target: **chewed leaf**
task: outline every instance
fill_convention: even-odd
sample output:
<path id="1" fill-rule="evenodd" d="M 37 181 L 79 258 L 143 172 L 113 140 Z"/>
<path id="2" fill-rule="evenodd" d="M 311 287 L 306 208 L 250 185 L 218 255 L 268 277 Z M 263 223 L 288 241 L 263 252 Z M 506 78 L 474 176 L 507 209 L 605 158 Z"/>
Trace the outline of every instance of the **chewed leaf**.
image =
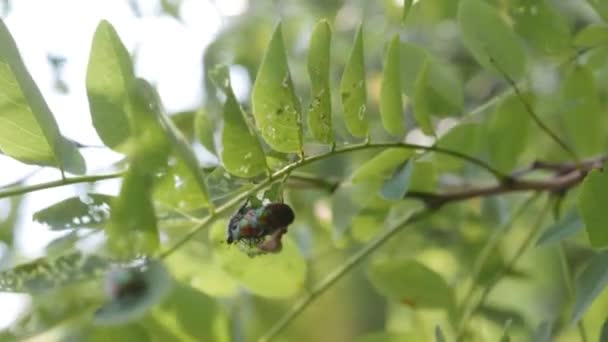
<path id="1" fill-rule="evenodd" d="M 400 136 L 404 134 L 404 122 L 400 66 L 400 52 L 401 46 L 399 37 L 397 34 L 389 44 L 385 58 L 380 98 L 380 107 L 382 122 L 385 129 L 393 135 Z"/>
<path id="2" fill-rule="evenodd" d="M 79 252 L 70 253 L 53 259 L 47 258 L 38 259 L 28 263 L 19 265 L 13 268 L 0 272 L 0 291 L 7 292 L 39 292 L 66 285 L 78 281 L 90 279 L 99 275 L 106 269 L 108 265 L 107 261 L 96 255 L 86 255 Z"/>
<path id="3" fill-rule="evenodd" d="M 99 136 L 105 145 L 113 149 L 118 149 L 121 144 L 125 143 L 129 135 L 128 112 L 128 93 L 130 84 L 134 78 L 133 66 L 129 54 L 112 25 L 105 20 L 100 22 L 94 35 L 87 70 L 86 85 L 90 111 L 93 124 Z"/>
<path id="4" fill-rule="evenodd" d="M 232 89 L 229 76 L 229 69 L 225 66 L 219 66 L 210 73 L 218 87 L 220 87 L 226 95 L 226 101 L 224 105 L 223 112 L 224 123 L 222 134 L 222 148 L 221 157 L 225 168 L 231 173 L 244 178 L 256 176 L 268 169 L 264 153 L 256 135 L 251 129 L 245 120 L 244 113 Z"/>
<path id="5" fill-rule="evenodd" d="M 42 94 L 24 65 L 14 40 L 4 22 L 0 18 L 0 84 L 0 145 L 0 149 L 3 153 L 24 163 L 56 167 L 69 172 L 81 174 L 85 172 L 85 163 L 82 156 L 74 144 L 61 135 L 58 125 Z"/>
<path id="6" fill-rule="evenodd" d="M 363 28 L 361 25 L 357 31 L 353 45 L 346 65 L 344 71 L 340 85 L 341 99 L 344 111 L 344 119 L 349 132 L 356 137 L 365 137 L 368 133 L 367 100 L 363 36 Z"/>
<path id="7" fill-rule="evenodd" d="M 302 147 L 302 134 L 301 111 L 299 100 L 297 99 L 288 65 L 282 33 L 281 24 L 276 27 L 259 69 L 252 91 L 252 101 L 253 113 L 258 127 L 263 137 L 272 148 L 280 152 L 299 152 Z"/>
<path id="8" fill-rule="evenodd" d="M 141 317 L 153 306 L 161 301 L 168 293 L 171 287 L 172 280 L 163 264 L 157 261 L 147 261 L 143 266 L 129 267 L 113 267 L 106 275 L 106 289 L 108 300 L 104 305 L 95 312 L 94 323 L 98 325 L 121 325 Z"/>
<path id="9" fill-rule="evenodd" d="M 312 98 L 308 115 L 308 124 L 314 138 L 322 143 L 329 144 L 333 142 L 332 119 L 331 93 L 330 86 L 330 55 L 331 29 L 327 21 L 321 20 L 316 26 L 312 34 L 309 50 L 307 65 L 308 71 L 311 81 L 311 90 Z"/>
<path id="10" fill-rule="evenodd" d="M 34 220 L 47 225 L 54 230 L 72 229 L 81 227 L 94 228 L 100 227 L 108 220 L 110 213 L 110 202 L 116 197 L 102 194 L 92 194 L 69 198 L 37 212 L 33 216 Z"/>

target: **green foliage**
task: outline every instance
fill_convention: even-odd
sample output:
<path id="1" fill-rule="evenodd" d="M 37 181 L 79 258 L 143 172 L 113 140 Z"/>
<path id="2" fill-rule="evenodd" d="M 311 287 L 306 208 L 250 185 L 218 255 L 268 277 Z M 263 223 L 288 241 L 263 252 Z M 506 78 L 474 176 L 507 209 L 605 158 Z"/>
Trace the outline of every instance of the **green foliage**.
<path id="1" fill-rule="evenodd" d="M 2 121 L 0 125 L 0 150 L 7 155 L 25 163 L 56 167 L 72 173 L 81 174 L 85 172 L 84 160 L 74 144 L 62 136 L 54 117 L 37 86 L 23 63 L 16 45 L 4 22 L 0 18 L 0 43 L 3 47 L 0 53 L 0 104 Z"/>
<path id="2" fill-rule="evenodd" d="M 110 204 L 114 198 L 114 196 L 90 193 L 83 196 L 69 198 L 37 212 L 33 216 L 34 220 L 47 225 L 54 230 L 72 229 L 84 227 L 94 228 L 101 227 L 106 223 L 109 216 L 110 208 Z"/>
<path id="3" fill-rule="evenodd" d="M 608 284 L 608 275 L 607 271 L 608 255 L 606 252 L 602 252 L 593 257 L 585 268 L 576 280 L 576 296 L 571 319 L 572 323 L 578 321 L 588 309 L 593 301 Z"/>
<path id="4" fill-rule="evenodd" d="M 578 205 L 591 245 L 598 248 L 605 247 L 608 243 L 608 233 L 605 228 L 606 224 L 606 216 L 604 212 L 604 205 L 608 200 L 608 193 L 604 191 L 608 186 L 608 173 L 601 171 L 592 171 L 584 180 L 578 201 Z"/>
<path id="5" fill-rule="evenodd" d="M 330 64 L 331 28 L 328 22 L 324 20 L 319 22 L 315 27 L 311 37 L 307 65 L 308 73 L 310 77 L 312 98 L 308 115 L 308 126 L 314 138 L 323 143 L 328 144 L 333 142 L 332 119 L 331 89 L 330 84 Z"/>
<path id="6" fill-rule="evenodd" d="M 400 64 L 400 39 L 396 35 L 391 41 L 388 46 L 385 59 L 383 74 L 383 78 L 381 86 L 380 103 L 380 111 L 383 124 L 386 130 L 393 135 L 400 136 L 404 135 L 403 109 L 401 85 Z"/>
<path id="7" fill-rule="evenodd" d="M 367 95 L 365 69 L 363 34 L 363 26 L 361 25 L 357 30 L 347 63 L 345 66 L 340 85 L 340 90 L 344 119 L 348 129 L 351 134 L 356 137 L 362 137 L 367 136 L 369 128 L 369 122 L 367 111 Z"/>

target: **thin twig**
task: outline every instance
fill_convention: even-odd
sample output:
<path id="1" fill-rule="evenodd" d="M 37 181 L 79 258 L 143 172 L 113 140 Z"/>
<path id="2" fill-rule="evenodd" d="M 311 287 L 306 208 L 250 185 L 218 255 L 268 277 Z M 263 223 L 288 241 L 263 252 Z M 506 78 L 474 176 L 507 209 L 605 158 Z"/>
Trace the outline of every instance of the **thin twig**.
<path id="1" fill-rule="evenodd" d="M 316 298 L 322 294 L 354 267 L 356 266 L 370 254 L 380 247 L 393 236 L 407 226 L 428 216 L 433 211 L 429 210 L 422 210 L 385 231 L 348 259 L 336 269 L 329 274 L 304 297 L 294 304 L 288 312 L 279 320 L 274 325 L 266 334 L 259 339 L 259 342 L 264 342 L 272 340 L 275 337 L 292 321 L 312 303 Z"/>

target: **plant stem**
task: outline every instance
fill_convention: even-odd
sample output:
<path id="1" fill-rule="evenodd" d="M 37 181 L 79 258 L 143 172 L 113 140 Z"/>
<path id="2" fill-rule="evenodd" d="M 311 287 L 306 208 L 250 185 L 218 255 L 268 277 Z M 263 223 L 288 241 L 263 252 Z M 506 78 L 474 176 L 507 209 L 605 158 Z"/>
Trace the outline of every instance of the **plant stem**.
<path id="1" fill-rule="evenodd" d="M 348 272 L 356 266 L 370 254 L 379 248 L 389 239 L 405 227 L 428 216 L 433 211 L 429 210 L 423 210 L 416 213 L 382 233 L 356 253 L 350 257 L 341 265 L 329 274 L 305 296 L 295 303 L 287 313 L 273 325 L 267 333 L 259 339 L 259 342 L 264 342 L 272 340 L 308 307 L 317 297 L 321 295 Z"/>
<path id="2" fill-rule="evenodd" d="M 495 276 L 485 287 L 478 301 L 469 308 L 461 319 L 457 327 L 456 336 L 455 341 L 461 341 L 465 332 L 470 319 L 478 308 L 483 305 L 488 296 L 506 273 L 509 270 L 511 270 L 527 250 L 533 242 L 536 236 L 543 226 L 543 222 L 547 213 L 551 207 L 551 202 L 549 200 L 539 215 L 534 225 L 511 259 L 507 262 Z"/>
<path id="3" fill-rule="evenodd" d="M 89 183 L 116 178 L 123 176 L 124 172 L 117 172 L 113 173 L 97 175 L 77 176 L 33 185 L 27 186 L 19 186 L 11 187 L 0 190 L 0 198 L 20 195 L 45 189 L 80 183 Z"/>

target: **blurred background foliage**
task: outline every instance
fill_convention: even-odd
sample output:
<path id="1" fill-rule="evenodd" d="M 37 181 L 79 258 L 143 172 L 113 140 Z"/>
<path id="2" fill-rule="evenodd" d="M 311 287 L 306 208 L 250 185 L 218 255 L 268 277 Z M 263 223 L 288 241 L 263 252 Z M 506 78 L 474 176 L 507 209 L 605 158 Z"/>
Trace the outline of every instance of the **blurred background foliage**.
<path id="1" fill-rule="evenodd" d="M 462 301 L 470 288 L 481 293 L 506 266 L 505 273 L 482 306 L 474 311 L 465 336 L 465 341 L 497 341 L 506 334 L 514 341 L 571 341 L 580 339 L 580 330 L 571 321 L 577 277 L 597 254 L 588 241 L 576 212 L 563 237 L 531 247 L 514 267 L 508 263 L 535 224 L 545 230 L 574 208 L 580 191 L 575 187 L 561 199 L 559 212 L 538 218 L 551 200 L 543 195 L 528 203 L 528 195 L 513 194 L 480 198 L 451 204 L 398 235 L 313 302 L 277 339 L 283 341 L 434 341 L 439 327 L 448 342 L 455 337 Z M 462 40 L 457 17 L 459 0 L 421 0 L 414 3 L 404 21 L 402 1 L 330 0 L 251 0 L 242 14 L 224 18 L 223 28 L 204 52 L 204 99 L 199 109 L 170 114 L 174 123 L 190 142 L 199 144 L 218 156 L 225 95 L 208 76 L 218 63 L 229 65 L 238 99 L 251 120 L 250 92 L 277 21 L 282 21 L 285 47 L 296 92 L 305 109 L 312 98 L 306 64 L 310 35 L 319 19 L 327 19 L 333 29 L 329 79 L 333 92 L 334 132 L 337 145 L 364 141 L 350 136 L 342 117 L 337 88 L 359 24 L 363 23 L 365 66 L 372 141 L 397 141 L 384 130 L 378 113 L 385 48 L 396 33 L 402 41 L 402 76 L 408 142 L 423 143 L 433 139 L 415 127 L 413 90 L 424 60 L 429 63 L 430 101 L 439 114 L 433 121 L 440 146 L 470 154 L 507 173 L 525 168 L 536 160 L 563 162 L 571 158 L 533 124 L 518 98 L 509 94 L 511 88 L 501 75 L 479 65 Z M 298 169 L 285 184 L 285 201 L 296 210 L 296 221 L 289 229 L 281 254 L 249 258 L 237 249 L 223 246 L 226 220 L 220 220 L 168 258 L 165 263 L 176 283 L 169 297 L 139 320 L 117 327 L 95 326 L 90 316 L 104 300 L 98 281 L 89 281 L 32 294 L 31 308 L 0 336 L 5 340 L 115 341 L 253 341 L 263 335 L 302 296 L 377 234 L 420 206 L 413 200 L 390 201 L 356 187 L 354 172 L 379 153 L 375 150 L 340 155 Z M 487 0 L 525 46 L 525 73 L 517 76 L 540 118 L 576 149 L 581 157 L 592 157 L 606 151 L 608 72 L 608 9 L 598 1 L 520 0 Z M 198 222 L 187 218 L 208 213 L 191 179 L 184 187 L 168 175 L 156 188 L 154 197 L 162 243 L 173 242 Z M 449 156 L 428 153 L 412 162 L 409 191 L 435 192 L 488 183 L 494 180 L 477 168 Z M 250 181 L 229 175 L 213 158 L 204 162 L 210 200 L 221 203 L 252 187 Z M 588 340 L 597 341 L 608 312 L 608 295 L 602 290 L 582 318 Z M 7 215 L 0 215 L 0 240 L 10 247 L 22 197 L 10 197 Z M 95 230 L 75 230 L 49 245 L 47 254 L 68 252 Z M 295 159 L 292 155 L 272 151 L 264 144 L 268 165 L 274 169 Z M 180 0 L 159 1 L 159 14 L 180 18 Z M 471 277 L 484 247 L 498 234 L 500 241 L 489 253 L 475 280 Z M 309 155 L 328 150 L 304 130 L 305 152 Z M 478 31 L 492 30 L 481 20 L 469 23 Z M 18 259 L 3 258 L 3 267 L 17 264 Z M 169 171 L 185 178 L 182 165 Z M 526 204 L 521 216 L 513 217 L 522 203 Z M 381 173 L 383 163 L 371 170 L 371 174 Z M 10 12 L 10 1 L 4 0 L 3 9 Z M 135 13 L 139 2 L 131 0 Z M 37 218 L 49 221 L 49 213 Z"/>

